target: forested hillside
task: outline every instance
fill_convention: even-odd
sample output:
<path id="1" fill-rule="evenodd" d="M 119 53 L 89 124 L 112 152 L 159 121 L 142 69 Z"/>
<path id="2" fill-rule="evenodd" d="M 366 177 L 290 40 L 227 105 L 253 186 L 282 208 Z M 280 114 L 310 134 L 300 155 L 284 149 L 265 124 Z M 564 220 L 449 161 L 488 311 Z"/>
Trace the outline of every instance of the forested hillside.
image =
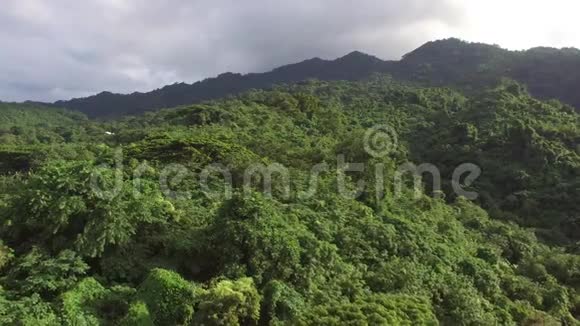
<path id="1" fill-rule="evenodd" d="M 354 52 L 333 61 L 316 58 L 278 68 L 266 73 L 255 73 L 244 75 L 232 73 L 227 73 L 192 84 L 181 83 L 167 86 L 151 92 L 125 95 L 104 92 L 90 97 L 56 102 L 54 106 L 80 111 L 92 117 L 113 117 L 221 98 L 253 89 L 261 89 L 270 88 L 278 84 L 286 84 L 312 79 L 329 81 L 344 80 L 356 81 L 370 77 L 373 73 L 387 73 L 402 81 L 411 81 L 430 86 L 450 86 L 469 93 L 476 93 L 484 87 L 491 87 L 505 77 L 513 79 L 527 86 L 532 95 L 544 99 L 556 99 L 580 109 L 580 96 L 577 90 L 580 89 L 580 50 L 572 48 L 559 49 L 549 48 L 535 48 L 525 51 L 509 51 L 492 45 L 465 42 L 457 39 L 447 39 L 428 43 L 404 56 L 401 61 L 383 61 L 373 56 L 358 52 Z"/>
<path id="2" fill-rule="evenodd" d="M 401 84 L 382 74 L 363 81 L 308 81 L 296 85 L 247 92 L 239 96 L 99 122 L 66 111 L 3 105 L 0 109 L 2 164 L 0 205 L 0 325 L 24 325 L 580 325 L 580 116 L 574 108 L 556 101 L 541 101 L 530 96 L 523 85 L 505 80 L 476 93 Z M 424 187 L 415 190 L 411 173 L 397 183 L 398 169 L 408 163 L 434 165 L 441 174 L 441 191 L 433 191 L 433 175 L 424 174 Z M 481 173 L 473 180 L 455 179 L 453 171 L 466 162 L 478 167 Z M 369 151 L 369 133 L 381 125 L 390 136 L 376 143 L 389 151 Z M 265 173 L 247 181 L 248 168 L 269 166 L 277 170 L 272 175 L 270 193 L 261 184 L 271 178 Z M 344 169 L 343 163 L 363 163 L 364 170 L 355 171 Z M 470 200 L 457 194 L 457 186 L 476 195 Z M 434 61 L 422 76 L 439 69 Z M 417 53 L 407 56 L 410 65 Z"/>

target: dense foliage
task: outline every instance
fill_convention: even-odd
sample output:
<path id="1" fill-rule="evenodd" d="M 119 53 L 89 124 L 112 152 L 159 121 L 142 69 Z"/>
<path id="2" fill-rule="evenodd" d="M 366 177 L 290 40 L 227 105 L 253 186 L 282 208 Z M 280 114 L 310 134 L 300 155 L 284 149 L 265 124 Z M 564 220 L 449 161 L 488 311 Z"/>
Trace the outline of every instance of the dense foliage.
<path id="1" fill-rule="evenodd" d="M 389 77 L 377 76 L 362 82 L 308 82 L 266 91 L 252 91 L 234 98 L 164 110 L 114 121 L 96 122 L 64 111 L 14 106 L 0 107 L 3 151 L 0 202 L 0 324 L 15 325 L 565 325 L 580 325 L 580 147 L 580 117 L 573 108 L 555 101 L 545 102 L 532 98 L 521 85 L 507 80 L 483 93 L 469 97 L 445 88 L 420 88 L 394 83 Z M 425 190 L 417 194 L 409 177 L 398 192 L 392 180 L 399 166 L 407 162 L 434 164 L 441 172 L 443 193 L 431 190 L 430 176 L 425 178 Z M 365 132 L 376 125 L 388 125 L 399 136 L 388 155 L 372 156 L 365 149 Z M 454 169 L 466 161 L 480 166 L 482 175 L 467 188 L 480 194 L 473 202 L 455 194 L 451 181 Z M 288 169 L 289 193 L 282 173 L 272 174 L 272 194 L 264 193 L 258 177 L 251 187 L 244 187 L 245 171 L 256 164 L 268 165 L 278 163 Z M 362 179 L 368 185 L 359 195 L 347 198 L 336 189 L 344 179 L 351 190 Z M 347 162 L 365 164 L 365 171 L 336 173 L 338 155 Z M 311 169 L 326 162 L 328 171 L 318 174 L 317 191 L 311 196 L 304 195 L 312 181 Z M 206 166 L 227 167 L 233 184 L 230 190 L 219 173 L 204 174 Z M 384 181 L 377 177 L 375 166 L 384 167 Z"/>

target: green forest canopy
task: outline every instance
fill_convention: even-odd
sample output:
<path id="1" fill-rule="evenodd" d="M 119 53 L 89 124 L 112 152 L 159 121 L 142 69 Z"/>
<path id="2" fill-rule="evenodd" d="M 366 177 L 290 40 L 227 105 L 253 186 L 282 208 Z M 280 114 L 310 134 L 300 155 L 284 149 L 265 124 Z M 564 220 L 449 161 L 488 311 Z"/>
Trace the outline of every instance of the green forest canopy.
<path id="1" fill-rule="evenodd" d="M 358 82 L 309 82 L 262 91 L 250 91 L 237 97 L 148 113 L 100 123 L 66 111 L 6 104 L 0 106 L 1 197 L 0 201 L 0 325 L 362 325 L 577 325 L 580 317 L 580 151 L 580 116 L 573 108 L 556 101 L 545 102 L 532 98 L 522 86 L 508 80 L 479 94 L 467 96 L 447 88 L 421 88 L 397 83 L 385 75 Z M 389 177 L 404 162 L 431 163 L 441 171 L 443 197 L 427 191 L 417 197 L 408 179 L 401 194 L 395 195 L 388 177 L 383 194 L 370 186 L 356 199 L 346 199 L 337 192 L 337 173 L 321 173 L 316 195 L 305 199 L 297 194 L 308 187 L 311 168 L 323 162 L 336 169 L 336 154 L 371 167 L 382 163 Z M 249 193 L 240 188 L 245 169 L 255 163 L 285 165 L 291 176 L 291 194 L 286 196 L 274 177 L 272 197 L 262 192 L 258 184 Z M 234 184 L 231 199 L 211 194 L 199 184 L 199 172 L 212 162 L 229 166 Z M 388 125 L 397 133 L 397 145 L 387 156 L 373 157 L 363 149 L 366 131 L 376 125 Z M 468 188 L 480 195 L 473 203 L 454 194 L 451 184 L 453 169 L 466 161 L 480 166 L 483 174 Z M 165 167 L 178 163 L 191 173 L 169 182 L 170 193 L 159 182 Z M 95 171 L 99 171 L 101 185 L 117 186 L 115 196 L 100 196 L 90 189 Z M 360 179 L 376 185 L 375 170 L 347 173 L 345 178 L 353 187 Z M 208 178 L 212 189 L 223 191 L 218 175 Z M 135 169 L 140 170 L 139 193 L 135 194 Z M 122 169 L 121 184 L 114 167 Z"/>

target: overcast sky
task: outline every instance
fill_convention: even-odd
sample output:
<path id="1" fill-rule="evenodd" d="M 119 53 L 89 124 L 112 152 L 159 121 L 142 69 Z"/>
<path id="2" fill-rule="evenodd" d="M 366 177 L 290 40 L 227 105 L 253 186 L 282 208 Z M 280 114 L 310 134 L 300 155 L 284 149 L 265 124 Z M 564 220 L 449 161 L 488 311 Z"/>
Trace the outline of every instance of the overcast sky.
<path id="1" fill-rule="evenodd" d="M 267 71 L 277 66 L 313 57 L 333 59 L 356 49 L 386 59 L 397 59 L 427 41 L 454 36 L 467 40 L 498 44 L 509 49 L 521 49 L 541 45 L 559 47 L 572 46 L 580 48 L 580 21 L 576 17 L 580 11 L 580 0 L 490 0 L 482 1 L 458 0 L 167 0 L 0 0 L 0 101 L 36 100 L 49 101 L 89 95 L 105 90 L 122 93 L 151 90 L 164 85 L 182 81 L 192 82 L 228 71 L 245 73 Z"/>

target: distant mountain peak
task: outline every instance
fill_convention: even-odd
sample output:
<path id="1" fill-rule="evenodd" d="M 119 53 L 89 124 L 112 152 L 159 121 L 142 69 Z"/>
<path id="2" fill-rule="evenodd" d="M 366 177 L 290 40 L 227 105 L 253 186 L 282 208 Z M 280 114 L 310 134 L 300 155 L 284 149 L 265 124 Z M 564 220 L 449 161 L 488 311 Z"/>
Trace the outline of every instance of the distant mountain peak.
<path id="1" fill-rule="evenodd" d="M 382 61 L 382 60 L 374 56 L 358 51 L 352 51 L 346 55 L 337 59 L 336 61 L 358 61 L 367 60 L 378 61 Z"/>
<path id="2" fill-rule="evenodd" d="M 403 56 L 403 61 L 417 63 L 429 63 L 434 60 L 441 60 L 445 61 L 451 57 L 471 57 L 475 56 L 481 58 L 486 57 L 490 57 L 496 54 L 503 54 L 511 52 L 497 45 L 493 45 L 482 43 L 467 42 L 458 38 L 447 38 L 428 42 L 413 51 L 408 53 Z"/>
<path id="3" fill-rule="evenodd" d="M 313 58 L 305 60 L 304 62 L 324 62 L 327 60 L 324 60 L 319 57 L 313 57 Z"/>
<path id="4" fill-rule="evenodd" d="M 354 51 L 353 51 L 342 57 L 366 57 L 371 56 L 365 53 L 357 50 L 356 50 Z"/>

